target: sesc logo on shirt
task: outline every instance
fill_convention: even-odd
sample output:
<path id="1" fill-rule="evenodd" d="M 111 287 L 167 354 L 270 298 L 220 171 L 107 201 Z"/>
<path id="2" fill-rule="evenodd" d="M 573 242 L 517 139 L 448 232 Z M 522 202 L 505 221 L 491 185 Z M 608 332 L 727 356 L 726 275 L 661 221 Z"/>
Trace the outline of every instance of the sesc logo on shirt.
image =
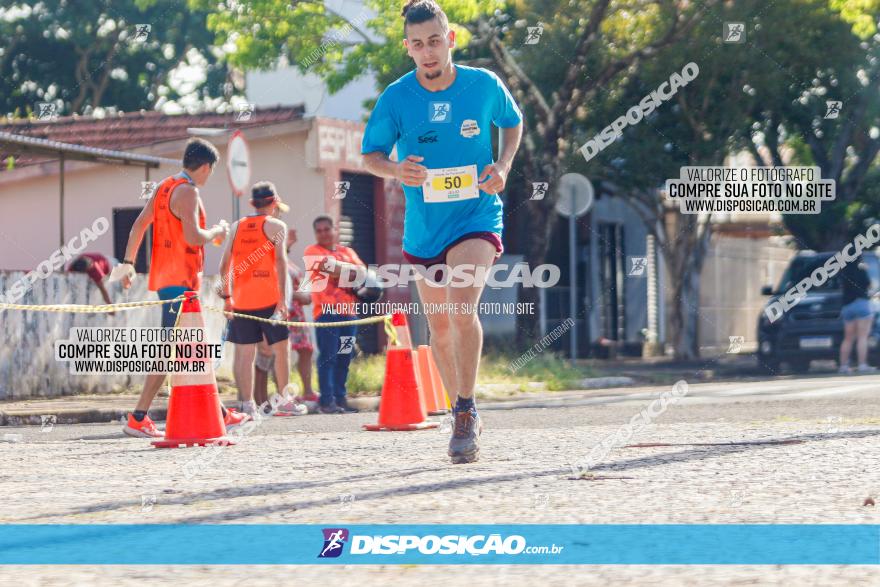
<path id="1" fill-rule="evenodd" d="M 447 123 L 451 121 L 451 102 L 430 102 L 429 116 L 431 123 Z"/>

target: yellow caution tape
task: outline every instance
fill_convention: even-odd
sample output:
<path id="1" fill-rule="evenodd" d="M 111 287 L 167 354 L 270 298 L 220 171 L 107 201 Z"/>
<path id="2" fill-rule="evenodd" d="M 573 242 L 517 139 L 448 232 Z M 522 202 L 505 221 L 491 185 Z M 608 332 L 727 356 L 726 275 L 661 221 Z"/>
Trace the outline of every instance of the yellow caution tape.
<path id="1" fill-rule="evenodd" d="M 203 306 L 203 309 L 218 313 L 222 313 L 228 317 L 244 318 L 275 325 L 280 325 L 298 327 L 331 327 L 353 325 L 368 324 L 382 322 L 391 323 L 391 315 L 383 315 L 345 321 L 323 322 L 295 322 L 264 318 L 228 311 L 218 308 Z"/>
<path id="2" fill-rule="evenodd" d="M 177 302 L 184 300 L 184 295 L 179 297 L 167 300 L 129 302 L 100 305 L 70 304 L 31 305 L 21 304 L 0 303 L 0 309 L 46 312 L 92 313 L 107 313 L 119 310 L 129 310 L 162 305 Z"/>
<path id="3" fill-rule="evenodd" d="M 127 310 L 158 306 L 183 301 L 186 297 L 182 295 L 168 300 L 129 302 L 102 305 L 64 304 L 33 305 L 0 303 L 0 309 L 31 311 L 39 312 L 98 313 L 107 313 L 119 310 Z M 271 324 L 298 327 L 330 327 L 367 324 L 385 322 L 385 331 L 388 335 L 392 345 L 398 345 L 396 332 L 392 324 L 390 314 L 345 321 L 325 322 L 295 322 L 262 318 L 234 312 L 229 312 L 219 308 L 202 306 L 206 310 L 238 318 L 249 319 Z"/>
<path id="4" fill-rule="evenodd" d="M 386 316 L 386 318 L 384 326 L 385 332 L 388 337 L 389 342 L 391 346 L 397 346 L 400 344 L 397 337 L 396 330 L 393 324 L 390 316 Z"/>

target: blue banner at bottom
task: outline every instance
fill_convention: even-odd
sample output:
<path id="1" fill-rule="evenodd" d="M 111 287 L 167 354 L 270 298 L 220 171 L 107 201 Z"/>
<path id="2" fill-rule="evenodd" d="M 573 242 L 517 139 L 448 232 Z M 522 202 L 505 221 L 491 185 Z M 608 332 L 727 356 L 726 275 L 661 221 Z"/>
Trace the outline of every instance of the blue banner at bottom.
<path id="1" fill-rule="evenodd" d="M 142 525 L 0 525 L 0 564 L 110 564 L 114 565 L 163 564 L 201 565 L 252 564 L 701 564 L 779 565 L 784 564 L 818 564 L 823 565 L 880 564 L 880 525 L 405 525 Z"/>

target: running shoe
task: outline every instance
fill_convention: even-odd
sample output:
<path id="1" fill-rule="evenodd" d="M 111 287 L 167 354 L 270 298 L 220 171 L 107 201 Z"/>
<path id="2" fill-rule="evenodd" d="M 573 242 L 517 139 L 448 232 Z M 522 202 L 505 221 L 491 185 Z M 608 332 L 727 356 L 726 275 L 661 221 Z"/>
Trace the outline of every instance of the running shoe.
<path id="1" fill-rule="evenodd" d="M 453 464 L 469 463 L 478 460 L 479 452 L 479 438 L 482 431 L 482 421 L 476 410 L 465 410 L 454 413 L 453 433 L 449 443 L 448 454 L 452 459 Z"/>
<path id="2" fill-rule="evenodd" d="M 875 373 L 879 370 L 875 367 L 870 365 L 864 364 L 860 364 L 857 369 L 858 373 L 863 374 L 871 373 Z"/>
<path id="3" fill-rule="evenodd" d="M 143 420 L 139 422 L 134 418 L 133 414 L 128 414 L 127 424 L 123 428 L 124 433 L 130 436 L 140 438 L 160 438 L 164 437 L 164 432 L 157 429 L 155 423 L 151 420 L 149 416 L 145 416 Z"/>
<path id="4" fill-rule="evenodd" d="M 318 409 L 321 414 L 337 414 L 344 413 L 344 410 L 338 406 L 334 403 L 325 406 L 321 404 Z"/>
<path id="5" fill-rule="evenodd" d="M 847 374 L 847 375 L 852 373 L 852 368 L 848 365 L 843 365 L 839 368 L 838 373 L 841 374 Z"/>
<path id="6" fill-rule="evenodd" d="M 258 413 L 258 409 L 256 403 L 253 401 L 243 401 L 241 404 L 241 413 L 247 415 L 252 419 L 256 420 Z"/>
<path id="7" fill-rule="evenodd" d="M 274 414 L 276 416 L 300 416 L 308 414 L 308 408 L 303 404 L 298 403 L 294 401 L 290 401 L 286 403 L 279 405 L 278 408 Z"/>
<path id="8" fill-rule="evenodd" d="M 246 422 L 252 419 L 248 414 L 240 413 L 232 408 L 226 408 L 227 413 L 223 421 L 228 432 L 240 426 Z"/>
<path id="9" fill-rule="evenodd" d="M 320 401 L 320 397 L 316 393 L 312 392 L 313 393 L 303 395 L 301 396 L 297 396 L 297 401 L 301 403 L 306 402 L 316 402 L 316 403 Z"/>
<path id="10" fill-rule="evenodd" d="M 337 406 L 343 411 L 340 413 L 358 413 L 359 410 L 349 405 L 346 398 L 342 398 L 342 401 L 337 400 Z"/>

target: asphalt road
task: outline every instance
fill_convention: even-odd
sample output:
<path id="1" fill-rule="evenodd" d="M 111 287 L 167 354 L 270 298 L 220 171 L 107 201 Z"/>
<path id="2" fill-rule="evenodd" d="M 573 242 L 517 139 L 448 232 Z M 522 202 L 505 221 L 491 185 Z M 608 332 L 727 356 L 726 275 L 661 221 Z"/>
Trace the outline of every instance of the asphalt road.
<path id="1" fill-rule="evenodd" d="M 570 464 L 580 462 L 672 386 L 541 395 L 518 401 L 479 405 L 485 422 L 482 459 L 472 465 L 451 465 L 445 455 L 448 428 L 406 433 L 362 432 L 361 424 L 375 422 L 376 413 L 270 419 L 235 446 L 213 451 L 209 461 L 207 449 L 156 450 L 143 440 L 122 437 L 119 424 L 0 428 L 0 522 L 13 523 L 403 523 L 880 523 L 877 507 L 863 505 L 869 496 L 880 502 L 880 376 L 815 376 L 796 379 L 688 385 L 687 394 L 654 416 L 651 423 L 608 449 L 584 479 L 572 475 Z M 875 585 L 880 583 L 877 567 L 563 567 L 559 566 L 457 567 L 426 565 L 350 567 L 6 567 L 0 575 L 1 585 L 135 584 L 244 585 L 326 584 L 346 580 L 404 584 L 460 580 L 470 585 L 541 583 L 551 585 L 594 584 L 808 584 Z"/>

